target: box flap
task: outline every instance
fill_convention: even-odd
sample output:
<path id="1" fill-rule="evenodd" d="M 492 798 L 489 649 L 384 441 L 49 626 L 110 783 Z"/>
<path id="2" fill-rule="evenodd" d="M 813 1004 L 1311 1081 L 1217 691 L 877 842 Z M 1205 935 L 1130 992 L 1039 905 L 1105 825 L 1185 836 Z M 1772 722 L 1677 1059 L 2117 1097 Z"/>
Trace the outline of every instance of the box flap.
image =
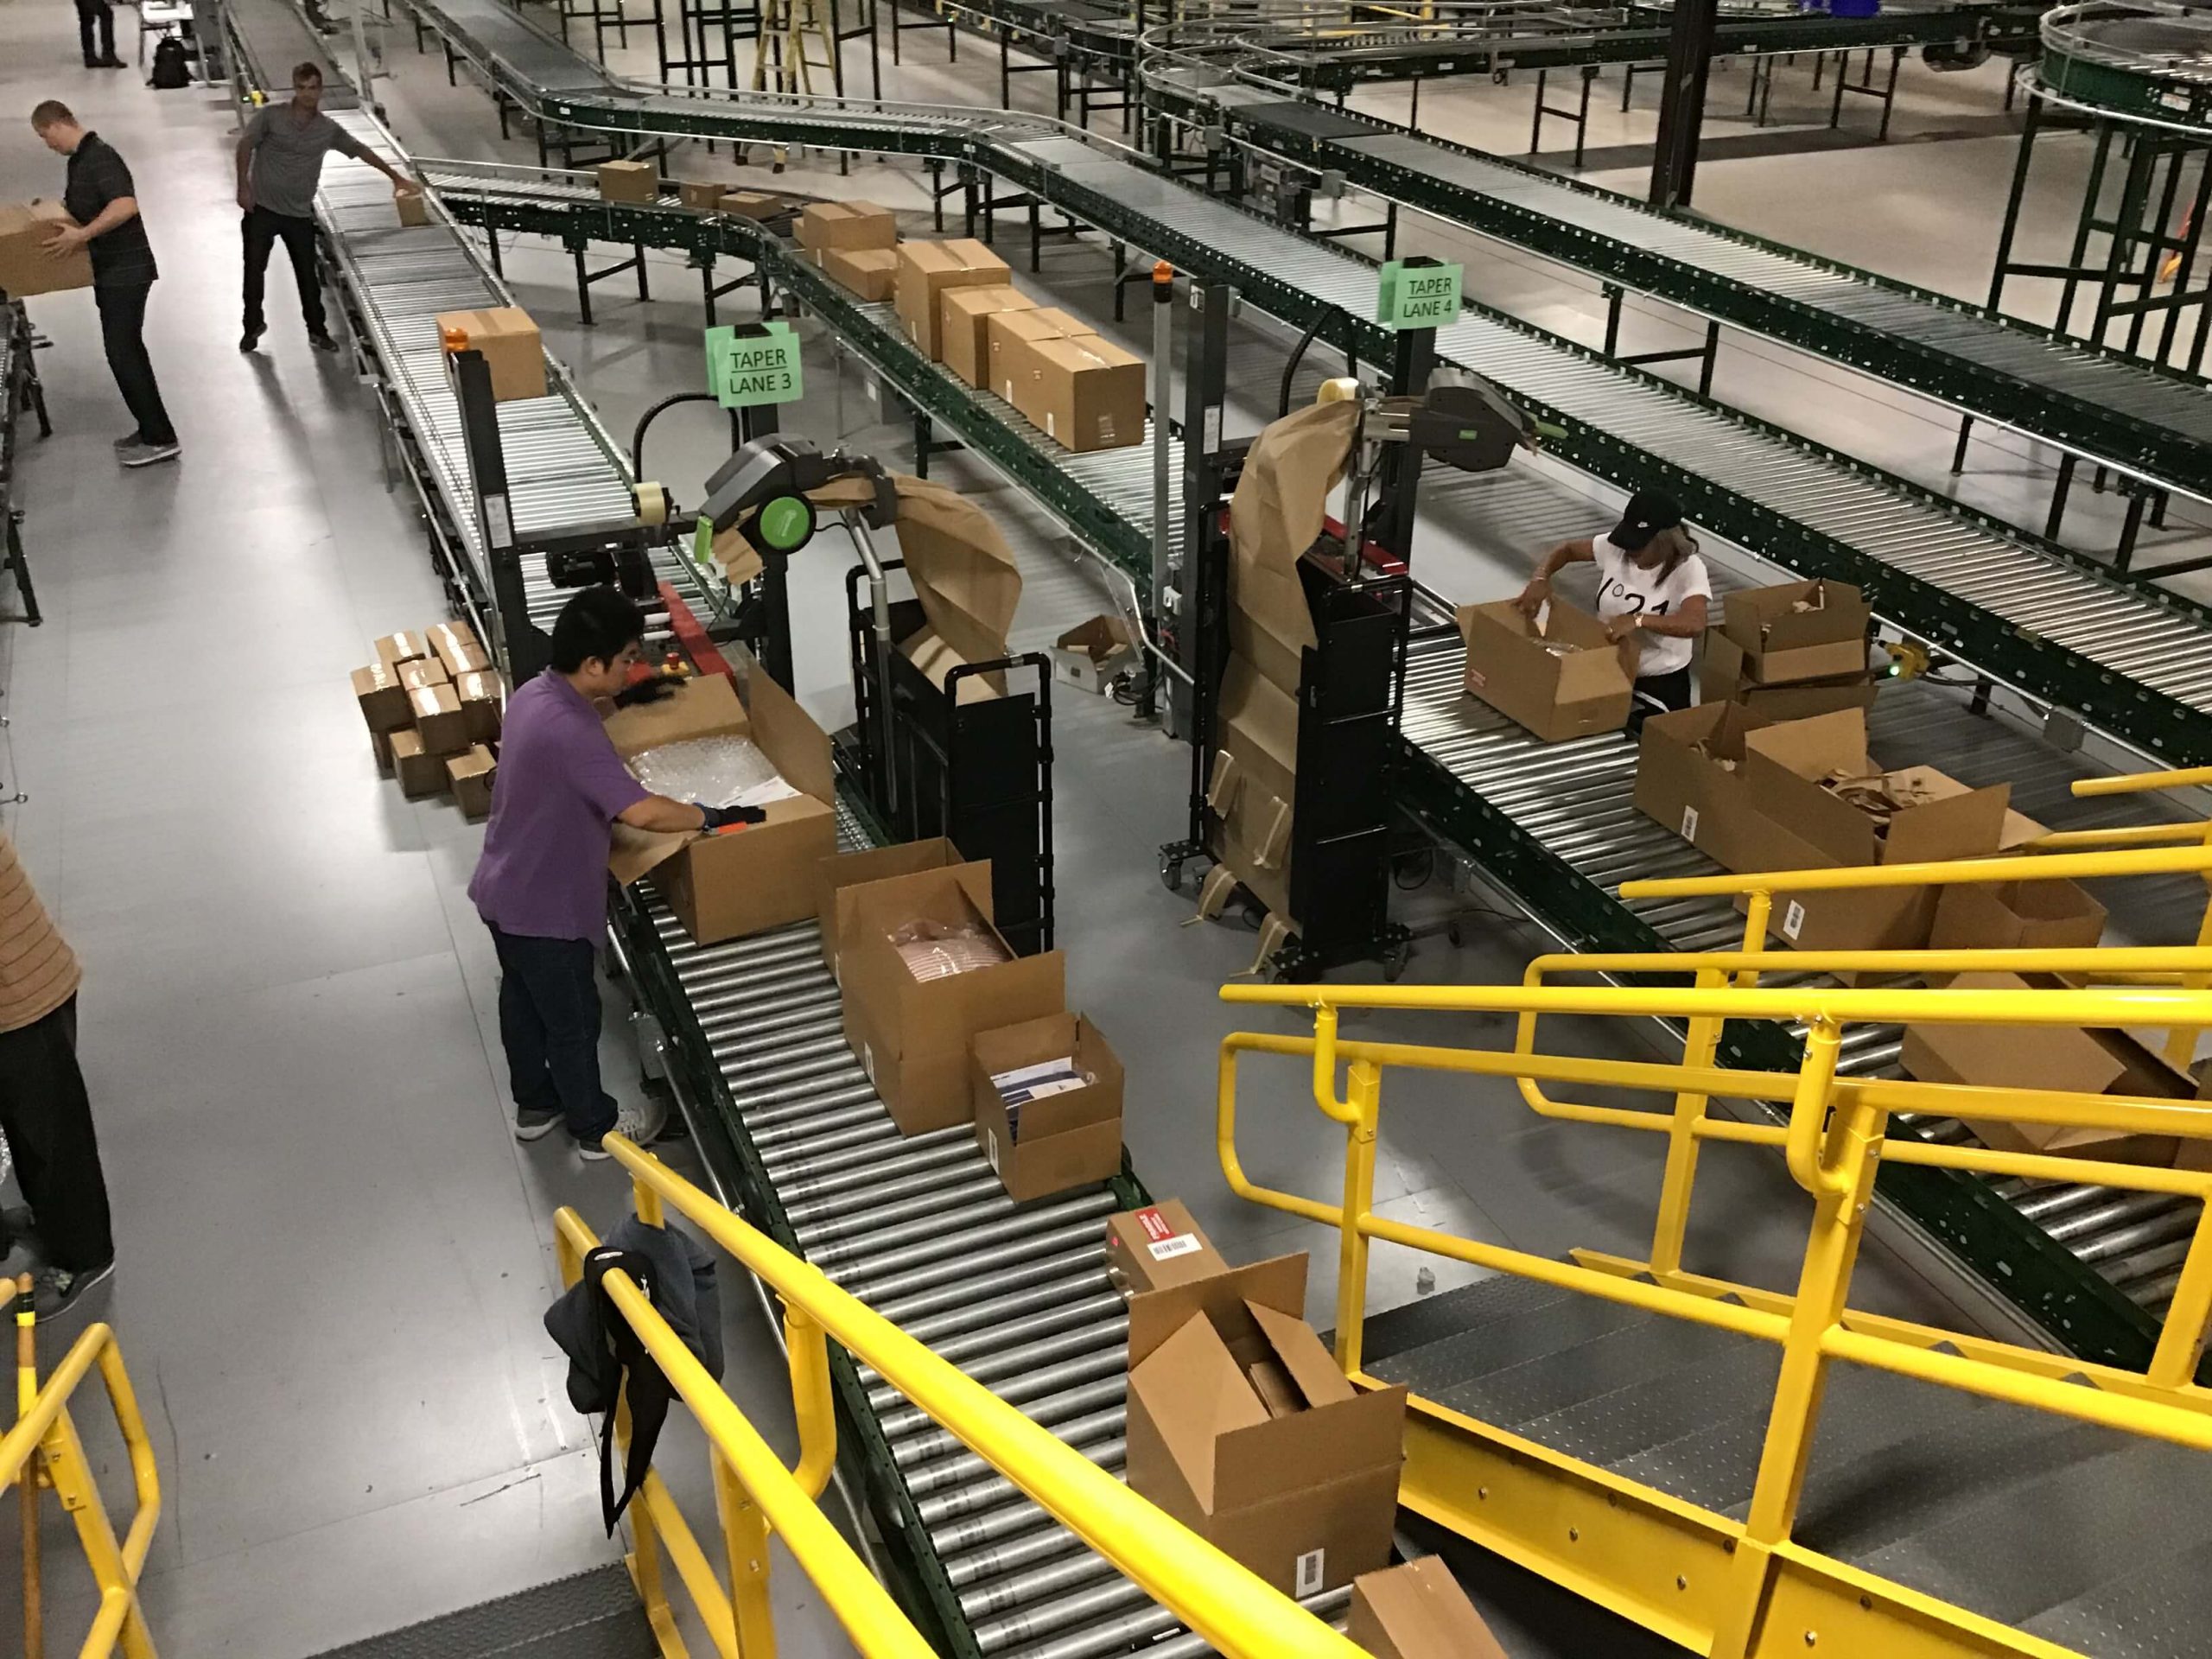
<path id="1" fill-rule="evenodd" d="M 868 849 L 820 861 L 817 864 L 817 905 L 825 957 L 835 963 L 843 928 L 849 924 L 852 910 L 847 894 L 862 885 L 961 862 L 959 853 L 947 838 L 937 837 Z"/>
<path id="2" fill-rule="evenodd" d="M 1248 1310 L 1308 1408 L 1352 1398 L 1356 1391 L 1311 1327 L 1300 1317 L 1256 1303 L 1248 1303 Z"/>
<path id="3" fill-rule="evenodd" d="M 1249 1308 L 1253 1303 L 1288 1314 L 1302 1315 L 1308 1262 L 1303 1253 L 1273 1258 L 1186 1284 L 1138 1294 L 1129 1300 L 1128 1362 L 1133 1370 L 1176 1329 L 1195 1318 L 1211 1321 L 1230 1347 L 1243 1346 L 1249 1352 L 1262 1339 Z"/>
<path id="4" fill-rule="evenodd" d="M 1872 619 L 1859 589 L 1849 584 L 1818 578 L 1729 593 L 1723 600 L 1723 633 L 1745 652 L 1754 654 L 1863 639 Z M 1813 607 L 1800 611 L 1800 603 Z"/>
<path id="5" fill-rule="evenodd" d="M 1233 1433 L 1268 1421 L 1264 1408 L 1232 1355 L 1206 1319 L 1193 1317 L 1166 1335 L 1141 1366 L 1132 1365 L 1129 1384 L 1165 1447 L 1203 1507 L 1211 1511 L 1215 1504 L 1217 1448 Z"/>
<path id="6" fill-rule="evenodd" d="M 673 856 L 699 836 L 699 832 L 653 832 L 639 830 L 617 820 L 612 826 L 608 869 L 619 885 L 627 887 Z"/>
<path id="7" fill-rule="evenodd" d="M 1215 1512 L 1248 1506 L 1283 1493 L 1347 1479 L 1379 1469 L 1395 1469 L 1402 1459 L 1406 1389 L 1397 1387 L 1364 1394 L 1225 1432 L 1214 1452 L 1213 1495 Z"/>
<path id="8" fill-rule="evenodd" d="M 776 680 L 756 663 L 748 677 L 749 714 L 754 741 L 786 783 L 818 802 L 835 805 L 836 785 L 830 738 Z"/>
<path id="9" fill-rule="evenodd" d="M 752 726 L 729 677 L 714 673 L 680 682 L 675 692 L 657 701 L 614 710 L 606 721 L 606 729 L 619 754 L 626 759 L 660 745 L 709 735 L 749 733 Z"/>
<path id="10" fill-rule="evenodd" d="M 1351 401 L 1308 406 L 1268 425 L 1253 442 L 1230 502 L 1231 608 L 1282 653 L 1287 664 L 1297 664 L 1317 638 L 1298 569 L 1299 561 L 1323 531 L 1328 495 L 1343 476 L 1358 420 L 1358 405 Z M 1270 674 L 1279 680 L 1287 669 Z"/>
<path id="11" fill-rule="evenodd" d="M 1907 1028 L 1904 1062 L 1912 1076 L 1933 1070 L 1940 1074 L 1925 1080 L 1963 1082 L 1990 1086 L 2100 1094 L 2109 1091 L 2131 1069 L 2124 1053 L 2099 1038 L 2119 1035 L 2063 1027 L 1928 1023 L 1917 1023 Z M 1978 971 L 1955 976 L 1951 988 L 2018 989 L 2030 982 L 2011 972 Z"/>

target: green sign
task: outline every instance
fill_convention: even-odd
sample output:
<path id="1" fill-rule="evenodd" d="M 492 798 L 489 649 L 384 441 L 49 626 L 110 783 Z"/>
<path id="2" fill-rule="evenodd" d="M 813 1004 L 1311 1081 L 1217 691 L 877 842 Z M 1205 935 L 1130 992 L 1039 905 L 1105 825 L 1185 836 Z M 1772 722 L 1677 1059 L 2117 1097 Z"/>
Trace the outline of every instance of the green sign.
<path id="1" fill-rule="evenodd" d="M 766 333 L 741 334 L 734 327 L 724 327 L 706 330 L 709 386 L 721 406 L 731 410 L 793 402 L 804 395 L 803 366 L 799 340 L 786 321 L 772 321 L 765 325 Z"/>
<path id="2" fill-rule="evenodd" d="M 1457 321 L 1461 309 L 1464 268 L 1461 264 L 1416 265 L 1393 260 L 1382 266 L 1376 321 L 1395 330 L 1439 327 Z"/>

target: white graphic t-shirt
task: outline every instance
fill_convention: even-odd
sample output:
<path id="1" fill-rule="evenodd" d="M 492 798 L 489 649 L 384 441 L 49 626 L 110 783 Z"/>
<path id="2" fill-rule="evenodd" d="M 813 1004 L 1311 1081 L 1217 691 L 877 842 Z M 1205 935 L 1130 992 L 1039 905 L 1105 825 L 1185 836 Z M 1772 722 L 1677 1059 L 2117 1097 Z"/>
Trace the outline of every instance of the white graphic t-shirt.
<path id="1" fill-rule="evenodd" d="M 1592 538 L 1600 579 L 1597 611 L 1601 619 L 1640 613 L 1656 615 L 1674 615 L 1692 597 L 1713 595 L 1708 575 L 1702 560 L 1694 553 L 1684 557 L 1662 578 L 1657 571 L 1640 568 L 1630 556 L 1602 534 Z M 1640 677 L 1664 675 L 1687 666 L 1693 658 L 1694 640 L 1646 632 L 1640 633 Z"/>

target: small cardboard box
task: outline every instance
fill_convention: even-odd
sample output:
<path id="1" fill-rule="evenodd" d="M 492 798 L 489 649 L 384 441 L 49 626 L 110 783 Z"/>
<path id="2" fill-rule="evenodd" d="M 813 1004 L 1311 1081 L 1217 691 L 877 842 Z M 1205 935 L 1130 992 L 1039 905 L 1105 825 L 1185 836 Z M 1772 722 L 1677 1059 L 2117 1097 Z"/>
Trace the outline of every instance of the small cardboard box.
<path id="1" fill-rule="evenodd" d="M 82 248 L 60 259 L 48 257 L 47 244 L 63 228 L 74 226 L 75 221 L 57 200 L 35 198 L 29 201 L 0 204 L 0 290 L 14 300 L 92 286 L 92 276 L 89 251 Z"/>
<path id="2" fill-rule="evenodd" d="M 1733 642 L 1752 664 L 1747 678 L 1770 684 L 1832 677 L 1864 670 L 1871 616 L 1859 589 L 1848 584 L 1821 579 L 1736 591 L 1723 596 L 1721 635 Z"/>
<path id="3" fill-rule="evenodd" d="M 403 228 L 423 227 L 429 224 L 428 193 L 419 190 L 394 193 L 394 202 L 397 225 Z"/>
<path id="4" fill-rule="evenodd" d="M 651 162 L 617 160 L 600 163 L 595 172 L 601 198 L 607 201 L 640 203 L 652 202 L 660 191 L 657 168 Z"/>
<path id="5" fill-rule="evenodd" d="M 462 674 L 486 671 L 491 664 L 474 633 L 466 622 L 447 622 L 434 626 L 426 634 L 430 651 L 446 668 L 448 677 L 457 680 Z"/>
<path id="6" fill-rule="evenodd" d="M 979 928 L 995 936 L 989 864 L 967 863 L 868 884 L 854 890 L 852 918 L 839 943 L 839 966 L 847 1035 L 902 1134 L 912 1135 L 972 1122 L 970 1049 L 976 1033 L 1059 1012 L 1064 1007 L 1065 958 L 1058 950 L 1020 958 L 999 939 L 1005 958 L 991 965 L 926 981 L 917 979 L 892 941 L 893 933 L 914 922 Z"/>
<path id="7" fill-rule="evenodd" d="M 1134 652 L 1126 625 L 1116 616 L 1099 615 L 1059 635 L 1050 652 L 1056 680 L 1094 694 L 1102 694 Z"/>
<path id="8" fill-rule="evenodd" d="M 1026 417 L 1067 449 L 1079 454 L 1141 442 L 1146 432 L 1146 366 L 1143 360 L 1095 334 L 1037 341 L 1031 346 L 1028 359 L 1033 372 L 1027 381 L 1016 381 L 1017 407 Z"/>
<path id="9" fill-rule="evenodd" d="M 1778 722 L 1752 732 L 1745 739 L 1745 779 L 1758 810 L 1830 855 L 1830 861 L 1850 865 L 1929 861 L 1981 855 L 1997 851 L 2011 798 L 2009 784 L 1972 789 L 1929 766 L 1884 771 L 1868 755 L 1864 713 L 1851 709 L 1805 720 Z M 1864 780 L 1902 802 L 1883 820 L 1822 783 L 1834 777 Z"/>
<path id="10" fill-rule="evenodd" d="M 380 662 L 352 671 L 352 687 L 365 723 L 372 733 L 385 734 L 407 728 L 413 721 L 406 689 L 401 683 L 396 670 Z"/>
<path id="11" fill-rule="evenodd" d="M 467 733 L 473 744 L 491 744 L 498 742 L 502 729 L 504 690 L 499 677 L 488 671 L 477 671 L 456 675 L 453 685 L 467 720 Z"/>
<path id="12" fill-rule="evenodd" d="M 426 658 L 404 663 L 399 665 L 398 675 L 401 685 L 410 693 L 426 686 L 448 684 L 451 682 L 444 666 L 436 658 Z"/>
<path id="13" fill-rule="evenodd" d="M 828 250 L 892 249 L 899 243 L 895 219 L 889 210 L 866 200 L 809 203 L 800 214 L 794 232 L 798 244 L 819 257 Z"/>
<path id="14" fill-rule="evenodd" d="M 508 308 L 440 314 L 435 321 L 448 351 L 474 350 L 480 353 L 489 369 L 494 401 L 500 402 L 539 398 L 548 395 L 545 357 L 540 331 L 527 312 L 519 308 Z"/>
<path id="15" fill-rule="evenodd" d="M 2075 881 L 2057 880 L 1948 886 L 1940 889 L 1929 944 L 1934 950 L 2095 948 L 2101 942 L 2107 914 L 2106 908 Z"/>
<path id="16" fill-rule="evenodd" d="M 1134 1292 L 1170 1289 L 1229 1272 L 1229 1265 L 1208 1241 L 1181 1200 L 1169 1198 L 1140 1209 L 1116 1213 L 1107 1219 L 1107 1251 L 1109 1273 L 1123 1288 Z"/>
<path id="17" fill-rule="evenodd" d="M 1877 694 L 1877 684 L 1869 678 L 1862 660 L 1856 671 L 1826 678 L 1775 684 L 1763 683 L 1748 671 L 1758 660 L 1747 655 L 1735 641 L 1720 633 L 1707 633 L 1699 678 L 1702 700 L 1707 703 L 1735 701 L 1775 721 L 1798 719 L 1852 708 L 1870 709 Z"/>
<path id="18" fill-rule="evenodd" d="M 394 776 L 396 765 L 391 742 L 393 733 L 372 729 L 371 734 L 372 752 L 378 772 L 382 776 L 390 777 Z"/>
<path id="19" fill-rule="evenodd" d="M 1258 1263 L 1192 1284 L 1133 1296 L 1128 1307 L 1128 1484 L 1286 1594 L 1310 1596 L 1388 1565 L 1395 1517 L 1407 1398 L 1404 1387 L 1357 1391 L 1303 1319 L 1307 1261 L 1301 1254 Z"/>
<path id="20" fill-rule="evenodd" d="M 942 316 L 939 302 L 943 293 L 954 287 L 1005 285 L 1011 282 L 1008 266 L 981 241 L 963 238 L 944 241 L 910 241 L 899 244 L 895 305 L 907 336 L 932 362 L 943 358 Z"/>
<path id="21" fill-rule="evenodd" d="M 401 664 L 426 658 L 431 655 L 426 635 L 412 632 L 402 632 L 376 639 L 374 648 L 380 663 L 395 672 Z"/>
<path id="22" fill-rule="evenodd" d="M 415 728 L 425 753 L 441 757 L 464 753 L 470 746 L 467 717 L 451 685 L 439 683 L 415 688 L 408 693 Z"/>
<path id="23" fill-rule="evenodd" d="M 898 258 L 893 250 L 882 248 L 842 249 L 833 248 L 823 251 L 820 264 L 824 273 L 866 302 L 881 302 L 893 297 Z"/>
<path id="24" fill-rule="evenodd" d="M 1007 283 L 947 289 L 940 296 L 944 365 L 971 387 L 988 390 L 989 383 L 989 320 L 995 314 L 1037 309 L 1035 300 Z"/>
<path id="25" fill-rule="evenodd" d="M 728 677 L 710 675 L 683 682 L 676 695 L 650 704 L 617 710 L 606 722 L 608 735 L 625 759 L 661 744 L 721 734 L 748 734 L 798 795 L 767 804 L 763 823 L 712 833 L 652 834 L 616 825 L 609 868 L 624 886 L 652 871 L 671 907 L 695 942 L 711 944 L 803 919 L 815 911 L 815 867 L 836 851 L 835 777 L 827 734 L 766 673 L 756 671 L 749 678 L 750 709 L 741 702 Z"/>
<path id="26" fill-rule="evenodd" d="M 1351 1643 L 1377 1659 L 1507 1659 L 1507 1655 L 1441 1558 L 1433 1555 L 1362 1576 L 1355 1580 L 1346 1635 Z"/>
<path id="27" fill-rule="evenodd" d="M 491 810 L 496 762 L 489 748 L 477 743 L 464 753 L 446 759 L 445 766 L 450 791 L 465 817 L 473 821 L 486 817 Z"/>
<path id="28" fill-rule="evenodd" d="M 2180 1100 L 2196 1098 L 2195 1082 L 2124 1031 L 2069 1027 L 1929 1024 L 1907 1027 L 1901 1057 L 1904 1071 L 1921 1081 L 2027 1091 L 2050 1090 Z M 2212 1142 L 2084 1127 L 1965 1118 L 1967 1126 L 1986 1144 L 1997 1149 L 2083 1156 L 2134 1163 L 2201 1167 Z M 2055 978 L 1976 971 L 1954 976 L 1952 988 L 2018 988 L 2059 984 Z"/>
<path id="29" fill-rule="evenodd" d="M 1042 372 L 1033 360 L 1033 347 L 1050 340 L 1089 336 L 1096 333 L 1090 325 L 1056 308 L 1032 306 L 987 313 L 985 327 L 988 379 L 984 388 L 1019 409 L 1027 395 L 1024 388 Z"/>
<path id="30" fill-rule="evenodd" d="M 1074 1188 L 1111 1179 L 1122 1167 L 1122 1122 L 1124 1079 L 1121 1064 L 1094 1025 L 1079 1015 L 1064 1012 L 1023 1023 L 978 1032 L 971 1046 L 971 1084 L 977 1141 L 1008 1195 L 1020 1204 Z M 1086 1085 L 1039 1098 L 1010 1111 L 994 1078 L 999 1073 L 1065 1058 L 1093 1080 Z"/>
<path id="31" fill-rule="evenodd" d="M 718 200 L 716 209 L 722 213 L 761 221 L 791 213 L 794 206 L 789 199 L 774 194 L 747 190 L 727 191 Z"/>
<path id="32" fill-rule="evenodd" d="M 1635 639 L 1613 643 L 1597 618 L 1554 598 L 1532 623 L 1514 601 L 1460 607 L 1456 614 L 1466 652 L 1465 690 L 1548 742 L 1623 728 L 1629 719 L 1638 650 Z"/>
<path id="33" fill-rule="evenodd" d="M 711 213 L 722 210 L 721 204 L 729 193 L 727 186 L 718 181 L 680 181 L 677 184 L 679 199 L 683 207 L 697 211 Z"/>
<path id="34" fill-rule="evenodd" d="M 410 729 L 393 732 L 389 740 L 393 765 L 403 795 L 412 800 L 442 794 L 448 785 L 444 756 L 428 752 L 418 732 Z"/>
<path id="35" fill-rule="evenodd" d="M 855 913 L 854 891 L 868 884 L 963 863 L 963 858 L 949 838 L 935 837 L 855 852 L 825 859 L 817 865 L 817 906 L 824 963 L 837 973 L 839 941 Z"/>

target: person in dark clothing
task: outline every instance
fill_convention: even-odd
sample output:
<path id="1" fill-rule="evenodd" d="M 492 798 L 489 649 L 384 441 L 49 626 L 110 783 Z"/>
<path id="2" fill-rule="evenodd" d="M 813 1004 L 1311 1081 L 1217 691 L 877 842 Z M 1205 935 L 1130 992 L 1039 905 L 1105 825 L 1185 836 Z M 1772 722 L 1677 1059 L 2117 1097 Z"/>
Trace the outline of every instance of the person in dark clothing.
<path id="1" fill-rule="evenodd" d="M 75 0 L 84 65 L 88 67 L 120 68 L 126 67 L 115 52 L 113 10 L 109 0 Z"/>
<path id="2" fill-rule="evenodd" d="M 158 272 L 129 168 L 113 148 L 79 124 L 67 105 L 49 99 L 34 108 L 33 128 L 51 149 L 69 158 L 62 205 L 77 224 L 59 232 L 47 245 L 48 257 L 61 257 L 81 248 L 88 251 L 106 359 L 121 394 L 137 425 L 114 446 L 120 464 L 130 468 L 174 460 L 181 452 L 142 336 L 148 300 Z"/>
<path id="3" fill-rule="evenodd" d="M 333 150 L 374 168 L 391 179 L 398 194 L 413 194 L 421 188 L 319 110 L 324 86 L 321 70 L 314 63 L 301 63 L 292 73 L 293 96 L 288 104 L 266 105 L 245 124 L 235 150 L 245 254 L 242 353 L 254 350 L 265 330 L 264 283 L 269 257 L 276 242 L 283 241 L 290 261 L 310 341 L 319 351 L 335 352 L 339 346 L 329 333 L 317 267 L 314 200 L 326 155 Z"/>

